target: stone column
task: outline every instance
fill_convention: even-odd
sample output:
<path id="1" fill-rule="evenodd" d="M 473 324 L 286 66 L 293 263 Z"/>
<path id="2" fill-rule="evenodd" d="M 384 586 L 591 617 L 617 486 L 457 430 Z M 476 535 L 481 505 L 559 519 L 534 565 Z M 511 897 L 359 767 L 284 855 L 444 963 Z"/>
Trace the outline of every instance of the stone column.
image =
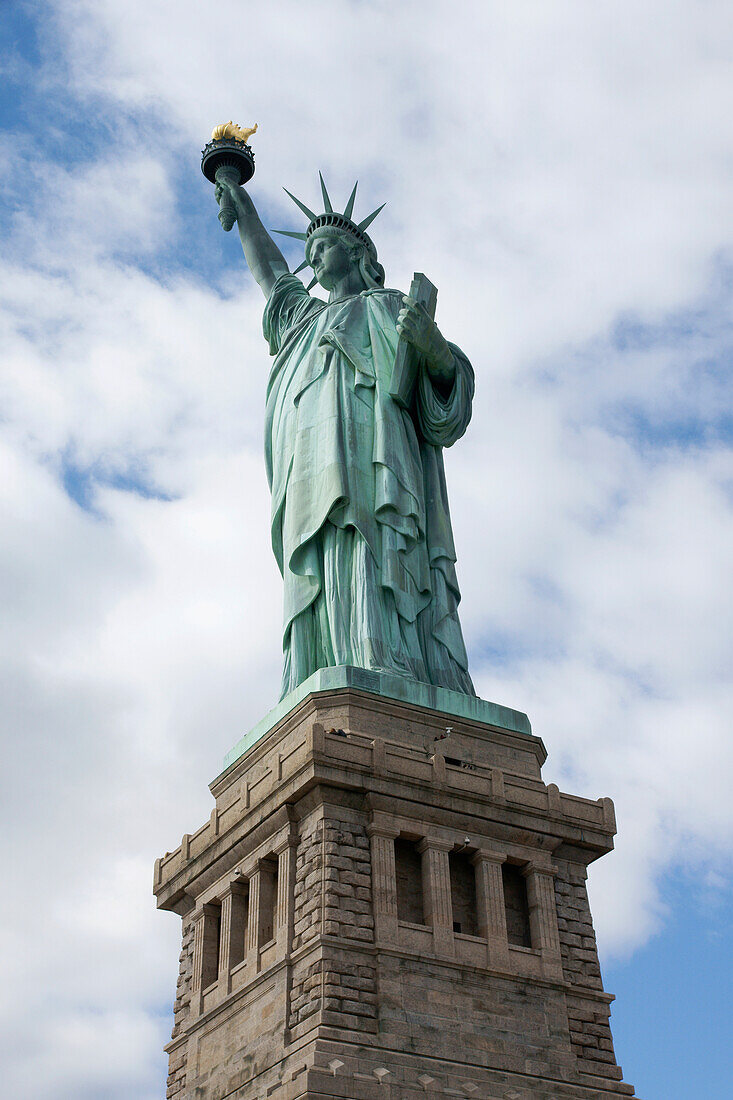
<path id="1" fill-rule="evenodd" d="M 524 871 L 527 883 L 527 895 L 532 946 L 540 951 L 542 959 L 542 965 L 545 976 L 552 978 L 562 979 L 562 965 L 554 887 L 554 869 L 538 866 L 534 863 L 528 863 Z"/>
<path id="2" fill-rule="evenodd" d="M 248 920 L 246 938 L 246 955 L 248 969 L 252 967 L 252 973 L 258 972 L 260 968 L 259 954 L 260 938 L 260 920 L 261 898 L 262 870 L 259 864 L 249 879 L 249 895 Z"/>
<path id="3" fill-rule="evenodd" d="M 277 892 L 275 904 L 274 927 L 274 934 L 278 945 L 277 949 L 278 957 L 284 957 L 289 953 L 292 943 L 292 937 L 294 886 L 294 875 L 295 859 L 294 852 L 296 840 L 288 836 L 275 850 L 278 859 Z"/>
<path id="4" fill-rule="evenodd" d="M 502 867 L 506 857 L 496 852 L 485 849 L 479 849 L 472 858 L 476 871 L 476 887 L 479 935 L 487 939 L 487 962 L 489 966 L 505 970 L 509 970 L 509 961 L 506 916 L 502 875 Z"/>
<path id="5" fill-rule="evenodd" d="M 372 892 L 375 926 L 375 937 L 377 941 L 386 944 L 396 944 L 398 940 L 398 924 L 397 891 L 394 840 L 399 834 L 398 830 L 386 824 L 374 822 L 367 826 L 367 832 L 371 840 Z"/>
<path id="6" fill-rule="evenodd" d="M 211 904 L 204 904 L 194 917 L 194 953 L 191 989 L 191 1008 L 193 1012 L 200 1013 L 203 1007 L 203 990 L 215 979 L 218 972 L 217 943 L 217 925 L 220 919 L 220 906 Z"/>
<path id="7" fill-rule="evenodd" d="M 219 980 L 220 988 L 227 993 L 231 991 L 231 969 L 243 960 L 245 951 L 247 899 L 247 885 L 238 881 L 232 881 L 222 895 L 219 964 Z"/>
<path id="8" fill-rule="evenodd" d="M 436 954 L 451 957 L 455 955 L 449 861 L 448 854 L 455 845 L 449 841 L 443 841 L 428 837 L 422 840 L 417 847 L 422 856 L 423 887 L 426 922 L 432 927 L 434 950 Z"/>

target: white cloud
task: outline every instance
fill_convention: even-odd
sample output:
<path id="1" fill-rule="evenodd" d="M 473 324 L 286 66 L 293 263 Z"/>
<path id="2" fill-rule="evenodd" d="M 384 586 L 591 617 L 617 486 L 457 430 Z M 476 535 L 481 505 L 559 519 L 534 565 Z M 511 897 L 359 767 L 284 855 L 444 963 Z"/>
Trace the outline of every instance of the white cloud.
<path id="1" fill-rule="evenodd" d="M 318 166 L 338 199 L 361 173 L 363 212 L 389 199 L 373 231 L 392 284 L 406 286 L 415 266 L 439 284 L 439 321 L 473 358 L 479 378 L 474 423 L 447 459 L 468 639 L 480 694 L 527 710 L 550 753 L 545 775 L 576 793 L 615 797 L 620 827 L 617 851 L 592 870 L 596 926 L 606 951 L 631 951 L 667 919 L 658 884 L 665 869 L 682 863 L 702 869 L 711 892 L 728 873 L 730 748 L 724 732 L 729 461 L 718 434 L 730 324 L 720 272 L 731 243 L 723 229 L 730 190 L 724 60 L 728 33 L 724 5 L 600 4 L 467 4 L 457 13 L 440 3 L 218 5 L 216 15 L 195 3 L 134 2 L 60 3 L 43 36 L 48 61 L 38 83 L 72 97 L 68 127 L 79 143 L 108 127 L 104 149 L 93 141 L 77 164 L 40 163 L 31 146 L 13 140 L 4 184 L 25 180 L 0 268 L 2 527 L 0 584 L 8 810 L 15 827 L 9 856 L 17 899 L 3 932 L 9 946 L 7 1063 L 14 1096 L 140 1098 L 159 1094 L 160 1054 L 177 964 L 177 919 L 151 909 L 152 859 L 205 819 L 222 754 L 270 707 L 278 693 L 280 586 L 268 543 L 269 504 L 261 455 L 261 415 L 269 360 L 260 334 L 261 296 L 245 272 L 234 236 L 222 238 L 211 194 L 197 167 L 199 145 L 217 120 L 258 121 L 256 194 L 269 224 L 300 225 L 279 184 L 315 202 Z M 70 468 L 90 481 L 95 513 L 81 510 L 62 489 Z M 229 265 L 212 285 L 201 273 L 217 254 Z M 122 476 L 148 487 L 150 498 L 113 487 Z"/>

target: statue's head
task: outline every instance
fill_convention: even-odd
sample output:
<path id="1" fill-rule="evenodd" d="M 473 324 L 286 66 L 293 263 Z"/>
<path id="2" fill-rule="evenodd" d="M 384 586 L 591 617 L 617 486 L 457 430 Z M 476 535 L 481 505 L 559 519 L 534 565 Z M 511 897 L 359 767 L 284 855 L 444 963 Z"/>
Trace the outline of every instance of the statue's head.
<path id="1" fill-rule="evenodd" d="M 356 193 L 356 184 L 342 214 L 334 210 L 322 177 L 319 173 L 325 210 L 322 214 L 317 214 L 288 191 L 286 192 L 309 219 L 309 224 L 306 233 L 284 230 L 276 230 L 284 235 L 303 240 L 305 244 L 305 260 L 296 271 L 308 266 L 313 268 L 315 276 L 308 289 L 318 282 L 327 289 L 331 289 L 354 267 L 358 267 L 364 286 L 369 289 L 384 286 L 385 272 L 378 260 L 376 248 L 365 231 L 383 207 L 378 208 L 357 224 L 351 217 Z"/>
<path id="2" fill-rule="evenodd" d="M 366 234 L 355 235 L 346 228 L 324 225 L 315 227 L 308 234 L 305 245 L 305 260 L 313 270 L 316 279 L 324 289 L 331 290 L 356 266 L 359 270 L 365 288 L 370 289 L 384 285 L 385 272 L 378 260 L 376 248 Z"/>

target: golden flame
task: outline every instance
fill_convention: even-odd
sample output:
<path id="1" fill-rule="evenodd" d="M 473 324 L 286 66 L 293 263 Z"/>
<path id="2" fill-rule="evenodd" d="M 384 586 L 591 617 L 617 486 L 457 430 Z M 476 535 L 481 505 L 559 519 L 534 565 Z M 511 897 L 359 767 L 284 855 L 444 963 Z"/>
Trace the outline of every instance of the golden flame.
<path id="1" fill-rule="evenodd" d="M 242 128 L 230 120 L 229 122 L 217 125 L 212 132 L 212 140 L 231 139 L 247 143 L 251 137 L 257 130 L 257 124 L 250 128 Z"/>

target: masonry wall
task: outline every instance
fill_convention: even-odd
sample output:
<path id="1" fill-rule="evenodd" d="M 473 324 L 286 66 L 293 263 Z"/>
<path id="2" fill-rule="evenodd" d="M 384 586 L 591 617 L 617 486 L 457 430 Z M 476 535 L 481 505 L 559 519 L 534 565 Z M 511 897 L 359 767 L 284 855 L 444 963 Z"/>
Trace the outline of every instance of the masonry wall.
<path id="1" fill-rule="evenodd" d="M 323 930 L 324 908 L 324 827 L 320 813 L 310 813 L 301 823 L 299 839 L 296 850 L 296 867 L 294 891 L 294 924 L 293 951 L 301 955 L 293 965 L 288 1017 L 288 1027 L 292 1030 L 309 1021 L 316 1022 L 323 1006 L 324 965 L 322 958 L 303 953 L 303 948 L 315 944 Z"/>
<path id="2" fill-rule="evenodd" d="M 491 978 L 433 960 L 383 958 L 380 962 L 379 989 L 380 993 L 379 1042 L 398 1052 L 408 1043 L 412 1051 L 432 1058 L 461 1060 L 473 1065 L 562 1079 L 571 1077 L 575 1062 L 569 1038 L 564 996 L 560 990 L 529 986 L 511 979 Z"/>
<path id="3" fill-rule="evenodd" d="M 182 942 L 179 960 L 179 970 L 174 1007 L 174 1023 L 172 1035 L 174 1038 L 179 1034 L 189 1015 L 190 1009 L 190 989 L 193 970 L 194 926 L 192 921 L 184 919 L 182 923 Z"/>
<path id="4" fill-rule="evenodd" d="M 592 993 L 602 993 L 603 985 L 586 885 L 587 872 L 585 867 L 566 860 L 557 860 L 558 874 L 555 881 L 555 889 L 564 977 L 574 989 L 567 996 L 568 1018 L 572 1048 L 579 1061 L 579 1068 L 585 1072 L 618 1080 L 621 1075 L 616 1063 L 610 1023 L 610 1007 Z"/>
<path id="5" fill-rule="evenodd" d="M 307 953 L 294 967 L 288 1027 L 300 1034 L 309 1020 L 375 1030 L 376 1010 L 376 969 L 370 956 L 361 961 L 353 952 L 353 947 L 374 942 L 374 929 L 369 842 L 364 823 L 354 819 L 354 815 L 338 816 L 338 809 L 325 810 L 321 807 L 304 821 L 297 852 L 294 904 L 294 951 L 315 943 L 319 933 L 336 942 L 315 961 Z"/>
<path id="6" fill-rule="evenodd" d="M 238 1004 L 233 1015 L 223 1013 L 207 1027 L 202 1029 L 194 1049 L 189 1051 L 191 1081 L 195 1081 L 195 1089 L 190 1094 L 191 1098 L 211 1098 L 229 1095 L 246 1086 L 253 1097 L 266 1090 L 258 1087 L 259 1079 L 277 1069 L 282 1056 L 287 994 L 285 967 L 278 966 L 256 984 Z"/>
<path id="7" fill-rule="evenodd" d="M 350 731 L 346 707 L 339 735 L 300 716 L 281 738 L 257 745 L 233 772 L 231 785 L 219 783 L 217 808 L 205 826 L 156 867 L 156 883 L 168 906 L 182 913 L 182 945 L 170 1053 L 169 1100 L 383 1100 L 419 1100 L 423 1096 L 471 1096 L 481 1100 L 607 1100 L 633 1094 L 616 1063 L 585 884 L 586 862 L 610 847 L 612 806 L 562 795 L 524 765 L 523 746 L 510 746 L 523 774 L 499 773 L 478 733 L 454 733 L 450 759 L 470 758 L 470 768 L 427 753 L 418 715 L 398 726 L 369 719 L 385 736 L 400 731 L 400 743 Z M 526 899 L 528 943 L 517 945 L 512 904 L 504 896 L 504 865 L 516 867 Z M 402 879 L 421 892 L 406 921 L 400 908 L 395 844 L 409 844 L 418 861 Z"/>
<path id="8" fill-rule="evenodd" d="M 174 1023 L 172 1033 L 173 1040 L 181 1033 L 189 1016 L 190 1010 L 191 982 L 193 969 L 194 926 L 192 921 L 184 919 L 182 923 L 182 942 L 179 960 L 179 969 L 174 1006 Z M 186 1053 L 185 1048 L 173 1055 L 170 1061 L 166 1097 L 170 1100 L 180 1096 L 186 1085 Z"/>

